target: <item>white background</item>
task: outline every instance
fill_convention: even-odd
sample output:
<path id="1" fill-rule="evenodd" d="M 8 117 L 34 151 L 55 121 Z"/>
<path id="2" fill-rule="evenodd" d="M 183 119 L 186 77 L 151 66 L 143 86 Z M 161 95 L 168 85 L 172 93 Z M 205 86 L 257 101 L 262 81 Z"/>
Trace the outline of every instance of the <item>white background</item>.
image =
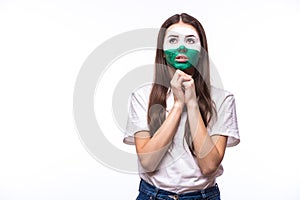
<path id="1" fill-rule="evenodd" d="M 74 85 L 82 64 L 91 52 L 103 42 L 120 33 L 138 28 L 158 28 L 166 18 L 176 13 L 187 12 L 200 20 L 206 30 L 210 55 L 219 71 L 225 88 L 235 94 L 241 139 L 241 143 L 236 147 L 227 150 L 223 164 L 226 171 L 218 180 L 223 200 L 282 199 L 295 200 L 300 198 L 299 185 L 300 178 L 299 147 L 299 106 L 300 98 L 298 94 L 299 79 L 300 13 L 300 2 L 296 0 L 261 0 L 243 1 L 239 0 L 219 1 L 215 0 L 207 1 L 196 0 L 184 1 L 141 1 L 135 0 L 123 1 L 119 0 L 101 1 L 84 0 L 64 1 L 0 1 L 0 175 L 0 200 L 7 200 L 53 200 L 134 199 L 137 193 L 139 176 L 114 171 L 97 162 L 86 150 L 80 141 L 73 118 L 72 106 Z"/>

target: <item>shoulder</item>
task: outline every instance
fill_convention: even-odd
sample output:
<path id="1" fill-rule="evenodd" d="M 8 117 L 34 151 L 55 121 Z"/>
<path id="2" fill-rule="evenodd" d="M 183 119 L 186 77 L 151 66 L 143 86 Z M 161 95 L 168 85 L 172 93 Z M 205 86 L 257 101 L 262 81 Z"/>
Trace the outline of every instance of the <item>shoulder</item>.
<path id="1" fill-rule="evenodd" d="M 216 110 L 216 115 L 214 115 L 213 119 L 210 123 L 208 127 L 208 131 L 211 135 L 215 135 L 213 134 L 228 136 L 227 145 L 228 147 L 237 145 L 240 141 L 237 119 L 234 95 L 230 92 L 226 90 L 215 87 L 211 89 L 212 100 L 214 101 Z"/>
<path id="2" fill-rule="evenodd" d="M 153 84 L 151 83 L 146 83 L 136 88 L 132 91 L 132 96 L 139 97 L 148 97 L 150 94 L 152 87 Z"/>
<path id="3" fill-rule="evenodd" d="M 211 94 L 213 99 L 216 98 L 214 99 L 226 98 L 230 96 L 233 96 L 233 92 L 232 94 L 231 92 L 224 89 L 215 87 L 216 86 L 211 86 Z"/>
<path id="4" fill-rule="evenodd" d="M 146 105 L 148 104 L 149 98 L 152 88 L 152 83 L 146 83 L 134 89 L 131 93 L 129 100 L 131 103 L 134 102 L 135 102 Z"/>
<path id="5" fill-rule="evenodd" d="M 234 94 L 229 91 L 225 90 L 226 89 L 219 88 L 212 86 L 211 89 L 211 97 L 215 104 L 216 104 L 216 108 L 220 107 L 222 104 L 227 103 L 234 103 L 235 100 L 234 95 Z"/>

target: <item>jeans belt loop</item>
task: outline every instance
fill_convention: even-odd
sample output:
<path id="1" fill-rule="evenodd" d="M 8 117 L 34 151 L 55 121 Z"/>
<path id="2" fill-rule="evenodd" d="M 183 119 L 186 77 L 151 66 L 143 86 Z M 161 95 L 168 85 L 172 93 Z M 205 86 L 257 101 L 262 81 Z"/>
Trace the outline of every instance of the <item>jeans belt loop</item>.
<path id="1" fill-rule="evenodd" d="M 155 188 L 154 199 L 155 200 L 158 194 L 159 190 L 159 188 Z"/>

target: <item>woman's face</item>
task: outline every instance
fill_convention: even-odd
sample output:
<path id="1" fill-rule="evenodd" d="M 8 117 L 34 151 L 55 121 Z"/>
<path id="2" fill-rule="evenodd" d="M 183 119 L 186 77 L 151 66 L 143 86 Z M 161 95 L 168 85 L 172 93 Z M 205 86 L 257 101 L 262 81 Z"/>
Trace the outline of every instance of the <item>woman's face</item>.
<path id="1" fill-rule="evenodd" d="M 167 64 L 172 67 L 176 69 L 185 70 L 197 65 L 199 61 L 199 57 L 201 46 L 199 36 L 195 28 L 191 25 L 181 22 L 174 24 L 167 29 L 164 40 L 163 48 Z"/>

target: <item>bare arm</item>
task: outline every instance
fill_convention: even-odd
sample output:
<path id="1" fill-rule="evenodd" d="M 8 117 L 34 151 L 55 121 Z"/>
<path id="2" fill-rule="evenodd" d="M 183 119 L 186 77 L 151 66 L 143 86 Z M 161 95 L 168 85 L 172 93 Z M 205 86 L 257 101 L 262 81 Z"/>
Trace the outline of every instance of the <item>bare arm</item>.
<path id="1" fill-rule="evenodd" d="M 181 116 L 184 105 L 184 94 L 182 90 L 182 82 L 192 78 L 189 76 L 185 76 L 179 75 L 184 72 L 178 71 L 175 72 L 171 81 L 171 86 L 174 97 L 174 104 L 171 110 L 166 119 L 151 138 L 149 132 L 143 131 L 135 133 L 135 140 L 136 150 L 141 164 L 145 170 L 150 171 L 154 171 L 157 167 L 164 156 L 169 147 L 172 142 L 173 138 L 176 133 Z"/>
<path id="2" fill-rule="evenodd" d="M 199 109 L 198 105 L 194 105 L 188 104 L 187 106 L 189 122 L 190 127 L 194 145 L 195 151 L 200 169 L 204 175 L 208 175 L 216 171 L 220 164 L 224 156 L 226 147 L 227 140 L 227 136 L 223 136 L 219 135 L 209 136 L 209 135 L 205 126 L 201 115 Z"/>
<path id="3" fill-rule="evenodd" d="M 138 154 L 141 164 L 145 170 L 150 171 L 150 172 L 155 170 L 164 156 L 169 147 L 176 132 L 182 111 L 182 105 L 175 104 L 172 109 L 168 116 L 161 126 L 151 138 L 149 132 L 143 131 L 139 132 L 135 134 L 135 140 L 136 150 Z"/>
<path id="4" fill-rule="evenodd" d="M 216 171 L 220 164 L 224 156 L 226 147 L 227 140 L 227 136 L 216 135 L 212 136 L 209 135 L 206 128 L 202 118 L 196 98 L 195 91 L 194 80 L 189 80 L 191 81 L 184 82 L 183 85 L 185 88 L 185 99 L 187 108 L 188 116 L 189 123 L 194 146 L 195 150 L 194 154 L 195 153 L 197 157 L 199 167 L 201 171 L 204 175 L 209 175 Z"/>

